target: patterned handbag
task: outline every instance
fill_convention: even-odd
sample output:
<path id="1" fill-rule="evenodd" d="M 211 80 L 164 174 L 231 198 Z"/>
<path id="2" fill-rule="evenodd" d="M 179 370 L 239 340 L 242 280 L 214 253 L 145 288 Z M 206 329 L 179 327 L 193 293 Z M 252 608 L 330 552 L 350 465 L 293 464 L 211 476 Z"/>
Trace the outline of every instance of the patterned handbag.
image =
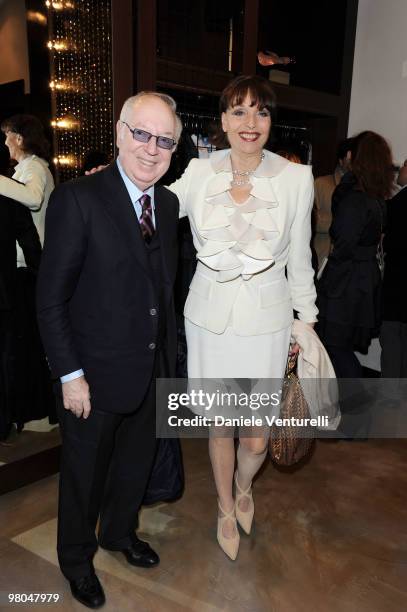
<path id="1" fill-rule="evenodd" d="M 269 444 L 269 451 L 272 461 L 279 465 L 288 466 L 295 464 L 308 454 L 310 453 L 315 443 L 315 432 L 313 427 L 300 427 L 288 425 L 278 426 L 274 423 L 271 428 Z M 306 401 L 298 378 L 296 372 L 298 353 L 288 357 L 285 375 L 283 385 L 281 405 L 279 418 L 284 419 L 290 419 L 294 418 L 299 419 L 311 418 L 310 412 Z"/>

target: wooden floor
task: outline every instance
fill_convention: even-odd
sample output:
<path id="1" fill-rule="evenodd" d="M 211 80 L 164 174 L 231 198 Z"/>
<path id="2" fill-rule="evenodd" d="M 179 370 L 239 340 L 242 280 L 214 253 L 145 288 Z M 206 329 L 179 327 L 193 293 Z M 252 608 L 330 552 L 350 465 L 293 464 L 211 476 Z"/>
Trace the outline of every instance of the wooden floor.
<path id="1" fill-rule="evenodd" d="M 7 439 L 0 442 L 0 465 L 12 463 L 54 447 L 60 444 L 60 439 L 59 427 L 53 427 L 47 426 L 42 431 L 40 427 L 36 431 L 26 427 L 20 434 L 13 430 Z M 41 421 L 36 423 L 43 423 Z"/>
<path id="2" fill-rule="evenodd" d="M 254 532 L 250 537 L 242 535 L 238 559 L 234 563 L 228 560 L 217 545 L 215 528 L 216 498 L 204 440 L 187 440 L 184 444 L 187 483 L 185 495 L 179 502 L 143 510 L 140 535 L 149 541 L 162 557 L 160 566 L 151 570 L 130 568 L 120 553 L 97 552 L 94 563 L 107 595 L 106 611 L 163 612 L 184 611 L 217 612 L 404 612 L 407 608 L 407 443 L 403 440 L 356 442 L 331 441 L 319 442 L 311 460 L 299 469 L 289 472 L 277 469 L 268 462 L 255 484 L 256 521 Z M 47 606 L 51 610 L 85 610 L 71 599 L 68 586 L 57 567 L 55 549 L 57 494 L 57 477 L 53 477 L 0 497 L 0 592 L 36 592 L 59 593 L 61 604 Z M 1 610 L 17 608 L 0 605 Z"/>

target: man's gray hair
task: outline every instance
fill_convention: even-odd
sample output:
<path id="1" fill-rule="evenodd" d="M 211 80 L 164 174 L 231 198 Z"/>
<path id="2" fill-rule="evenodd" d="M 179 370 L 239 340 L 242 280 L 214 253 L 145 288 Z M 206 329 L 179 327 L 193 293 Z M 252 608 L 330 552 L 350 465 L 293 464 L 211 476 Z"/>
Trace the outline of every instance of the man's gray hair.
<path id="1" fill-rule="evenodd" d="M 183 128 L 181 120 L 176 113 L 176 108 L 177 108 L 175 100 L 170 96 L 164 93 L 153 91 L 142 91 L 130 97 L 124 102 L 120 115 L 120 120 L 124 120 L 128 115 L 139 100 L 144 97 L 156 97 L 163 101 L 171 110 L 175 119 L 175 140 L 178 142 Z"/>

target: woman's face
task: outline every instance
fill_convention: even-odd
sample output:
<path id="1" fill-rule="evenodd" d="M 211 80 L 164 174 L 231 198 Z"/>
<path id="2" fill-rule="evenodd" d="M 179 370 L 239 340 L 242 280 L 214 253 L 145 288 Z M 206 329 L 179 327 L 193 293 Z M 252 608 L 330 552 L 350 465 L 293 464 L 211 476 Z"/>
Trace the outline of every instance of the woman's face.
<path id="1" fill-rule="evenodd" d="M 18 160 L 19 156 L 22 151 L 21 144 L 22 146 L 22 137 L 14 132 L 8 130 L 5 132 L 6 136 L 5 143 L 9 150 L 10 158 L 13 160 Z"/>
<path id="2" fill-rule="evenodd" d="M 271 127 L 271 119 L 269 111 L 265 108 L 260 110 L 258 106 L 250 106 L 251 102 L 251 97 L 247 94 L 242 104 L 228 108 L 226 112 L 222 114 L 222 126 L 227 135 L 230 145 L 233 150 L 242 154 L 251 154 L 260 153 L 268 139 Z"/>

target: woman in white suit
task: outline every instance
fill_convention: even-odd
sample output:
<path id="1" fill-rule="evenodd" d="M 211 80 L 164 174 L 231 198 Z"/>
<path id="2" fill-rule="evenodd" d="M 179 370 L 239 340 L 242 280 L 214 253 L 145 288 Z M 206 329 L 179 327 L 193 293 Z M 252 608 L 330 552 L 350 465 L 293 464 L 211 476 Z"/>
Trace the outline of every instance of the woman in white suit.
<path id="1" fill-rule="evenodd" d="M 198 262 L 184 310 L 188 348 L 188 378 L 193 379 L 245 378 L 258 379 L 282 379 L 287 362 L 294 308 L 301 320 L 311 325 L 316 322 L 317 308 L 310 249 L 311 227 L 310 217 L 313 201 L 313 181 L 311 168 L 293 163 L 264 149 L 269 137 L 275 105 L 275 96 L 269 82 L 261 77 L 239 76 L 223 90 L 220 101 L 221 121 L 231 149 L 216 151 L 209 159 L 193 159 L 180 179 L 170 187 L 178 196 L 182 215 L 189 216 Z M 235 472 L 235 450 L 233 437 L 210 436 L 209 449 L 218 496 L 218 542 L 226 554 L 234 560 L 240 547 L 236 520 L 246 533 L 250 533 L 254 511 L 251 482 L 266 457 L 268 434 L 260 437 L 240 437 Z"/>
<path id="2" fill-rule="evenodd" d="M 20 203 L 29 208 L 42 245 L 44 240 L 45 215 L 49 198 L 54 186 L 54 181 L 46 160 L 49 150 L 49 144 L 45 137 L 42 124 L 35 116 L 19 114 L 11 117 L 2 122 L 1 129 L 6 135 L 5 143 L 9 150 L 10 159 L 17 161 L 12 178 L 0 175 L 0 194 L 8 197 Z M 18 267 L 25 266 L 25 259 L 21 249 L 17 244 L 17 263 Z"/>

